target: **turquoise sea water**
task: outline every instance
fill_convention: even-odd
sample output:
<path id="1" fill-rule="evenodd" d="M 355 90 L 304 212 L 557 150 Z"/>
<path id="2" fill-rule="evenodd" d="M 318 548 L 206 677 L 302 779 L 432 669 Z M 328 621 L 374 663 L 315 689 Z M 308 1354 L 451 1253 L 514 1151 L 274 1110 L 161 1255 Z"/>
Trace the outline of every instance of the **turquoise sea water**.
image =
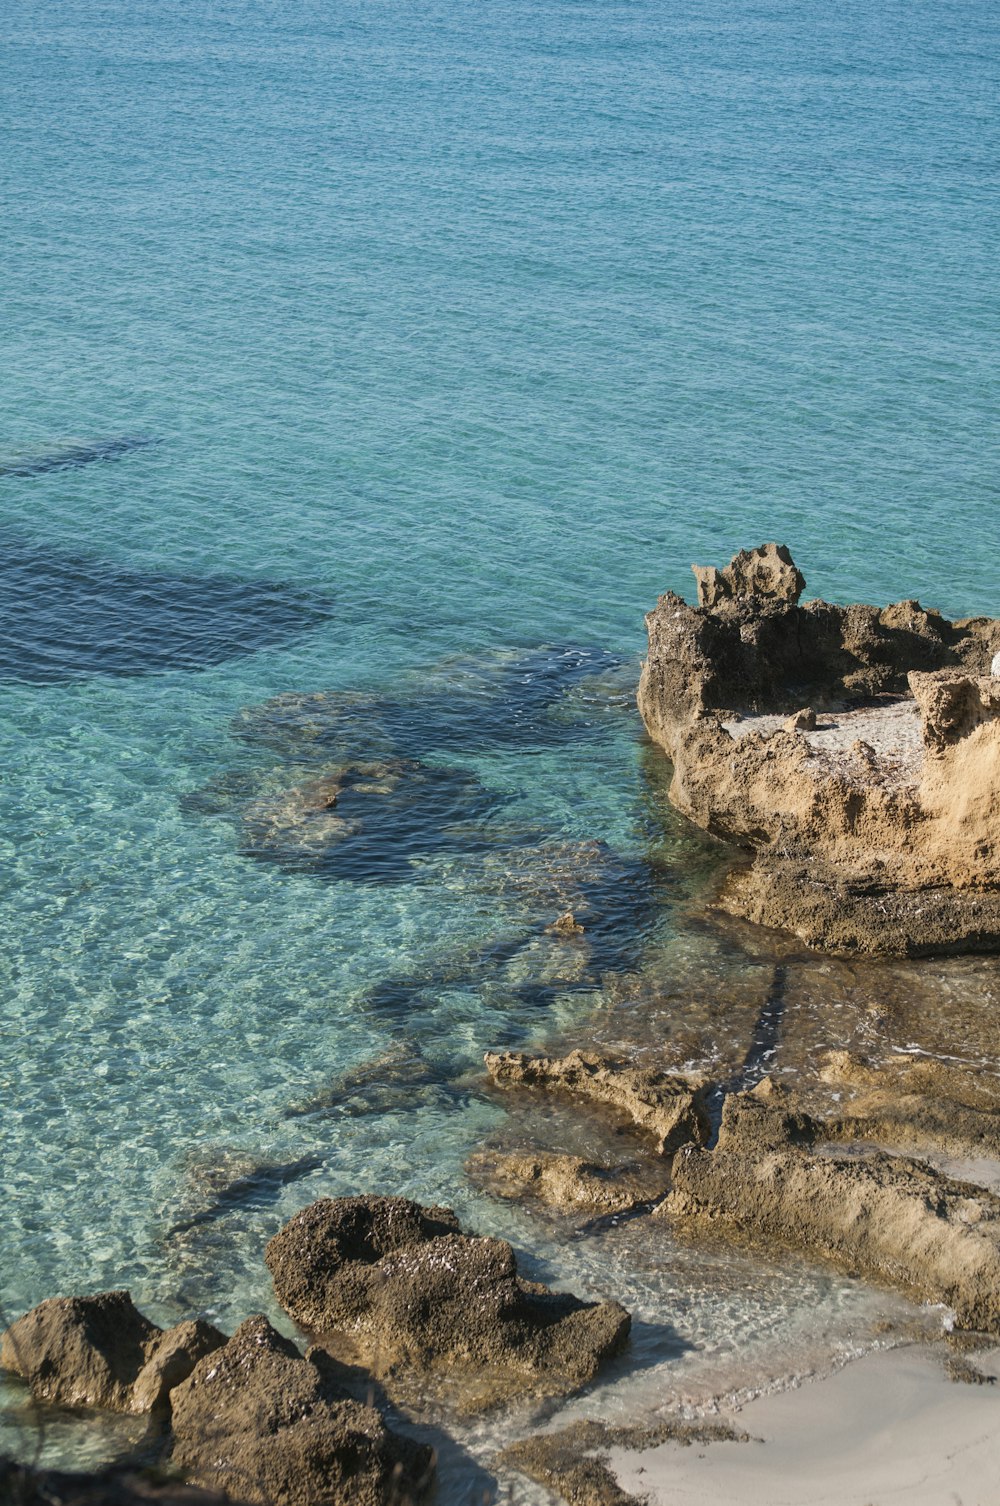
<path id="1" fill-rule="evenodd" d="M 661 765 L 642 745 L 632 702 L 646 611 L 667 586 L 689 594 L 688 562 L 723 563 L 739 546 L 786 540 L 816 595 L 882 600 L 913 595 L 952 614 L 998 612 L 997 11 L 984 4 L 653 3 L 649 0 L 298 4 L 8 0 L 0 77 L 3 340 L 0 398 L 0 681 L 3 1211 L 2 1304 L 14 1313 L 52 1293 L 125 1284 L 161 1320 L 204 1309 L 229 1324 L 270 1300 L 259 1249 L 285 1216 L 319 1193 L 374 1189 L 442 1199 L 533 1252 L 547 1278 L 622 1296 L 643 1318 L 636 1355 L 657 1377 L 652 1406 L 696 1372 L 734 1384 L 857 1337 L 870 1298 L 847 1281 L 642 1249 L 636 1234 L 579 1242 L 471 1192 L 463 1157 L 505 1121 L 472 1073 L 485 1048 L 588 1037 L 651 1049 L 673 1034 L 695 1060 L 738 1058 L 771 977 L 768 949 L 705 924 L 696 900 L 718 859 L 665 808 Z M 391 795 L 344 794 L 336 814 L 362 826 L 324 856 L 292 834 L 273 802 L 340 763 L 390 759 Z M 801 1009 L 834 992 L 851 1038 L 874 990 L 909 998 L 915 975 L 890 968 L 872 979 L 802 962 Z M 993 1001 L 994 963 L 923 969 L 936 999 Z M 586 950 L 547 938 L 543 926 L 570 904 L 588 921 Z M 275 696 L 323 691 L 325 702 L 256 710 Z M 981 1013 L 968 1050 L 988 1056 L 996 1036 Z"/>

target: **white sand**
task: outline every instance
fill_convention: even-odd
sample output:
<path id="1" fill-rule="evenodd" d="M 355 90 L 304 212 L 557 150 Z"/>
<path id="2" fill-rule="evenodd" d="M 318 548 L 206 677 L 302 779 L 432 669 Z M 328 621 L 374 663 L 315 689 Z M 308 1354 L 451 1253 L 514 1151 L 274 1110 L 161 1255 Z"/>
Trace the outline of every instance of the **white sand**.
<path id="1" fill-rule="evenodd" d="M 850 711 L 817 711 L 817 727 L 814 731 L 800 733 L 808 745 L 812 758 L 811 770 L 818 779 L 835 772 L 856 776 L 861 771 L 852 749 L 857 740 L 867 744 L 882 778 L 902 783 L 919 780 L 924 755 L 920 714 L 914 699 L 887 700 L 882 703 Z M 753 715 L 722 724 L 736 741 L 753 734 L 770 735 L 786 726 L 788 715 Z"/>
<path id="2" fill-rule="evenodd" d="M 910 1347 L 868 1355 L 827 1378 L 751 1402 L 732 1417 L 735 1426 L 764 1441 L 683 1447 L 672 1443 L 636 1454 L 614 1449 L 610 1461 L 624 1489 L 659 1506 L 881 1506 L 1000 1506 L 1000 1385 L 958 1384 L 947 1377 L 942 1364 L 947 1352 Z M 1000 1350 L 966 1356 L 978 1370 L 1000 1377 Z"/>

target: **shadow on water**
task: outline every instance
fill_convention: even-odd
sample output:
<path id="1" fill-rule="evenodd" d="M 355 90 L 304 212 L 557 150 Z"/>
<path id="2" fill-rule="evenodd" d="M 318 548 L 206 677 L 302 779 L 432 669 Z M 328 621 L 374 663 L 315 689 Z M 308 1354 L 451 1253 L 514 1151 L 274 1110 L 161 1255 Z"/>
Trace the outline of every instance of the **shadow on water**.
<path id="1" fill-rule="evenodd" d="M 54 471 L 81 467 L 92 463 L 114 461 L 131 452 L 156 446 L 161 442 L 156 436 L 120 435 L 103 440 L 68 444 L 21 456 L 7 462 L 0 462 L 0 477 L 30 478 Z"/>
<path id="2" fill-rule="evenodd" d="M 0 680 L 45 684 L 68 682 L 95 675 L 138 676 L 173 670 L 199 670 L 288 640 L 333 615 L 330 600 L 277 581 L 246 580 L 231 576 L 131 570 L 94 556 L 62 552 L 12 533 L 0 532 Z"/>

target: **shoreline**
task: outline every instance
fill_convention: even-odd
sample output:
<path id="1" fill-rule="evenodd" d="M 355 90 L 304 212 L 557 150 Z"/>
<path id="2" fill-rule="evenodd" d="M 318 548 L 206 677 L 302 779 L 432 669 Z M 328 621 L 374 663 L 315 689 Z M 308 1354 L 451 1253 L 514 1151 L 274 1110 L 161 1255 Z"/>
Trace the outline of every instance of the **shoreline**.
<path id="1" fill-rule="evenodd" d="M 607 1457 L 609 1472 L 622 1490 L 635 1497 L 647 1496 L 651 1506 L 699 1506 L 710 1499 L 714 1506 L 897 1506 L 996 1506 L 1000 1475 L 1000 1346 L 962 1359 L 974 1374 L 949 1377 L 941 1345 L 909 1344 L 862 1355 L 833 1372 L 720 1412 L 720 1419 L 751 1435 L 751 1443 L 721 1441 L 698 1447 L 667 1443 L 639 1451 L 613 1447 Z"/>

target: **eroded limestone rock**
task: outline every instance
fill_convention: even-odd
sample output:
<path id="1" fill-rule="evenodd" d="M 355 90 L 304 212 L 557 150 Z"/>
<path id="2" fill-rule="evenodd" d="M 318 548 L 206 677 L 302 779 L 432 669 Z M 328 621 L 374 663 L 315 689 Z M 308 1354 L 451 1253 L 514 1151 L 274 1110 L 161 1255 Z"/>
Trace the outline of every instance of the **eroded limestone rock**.
<path id="1" fill-rule="evenodd" d="M 823 1073 L 824 1080 L 850 1091 L 842 1110 L 823 1122 L 826 1138 L 841 1140 L 861 1139 L 914 1148 L 936 1149 L 952 1155 L 1000 1160 L 1000 1081 L 931 1060 L 904 1059 L 876 1069 L 843 1052 L 829 1053 Z"/>
<path id="2" fill-rule="evenodd" d="M 882 609 L 798 601 L 788 551 L 769 546 L 736 558 L 726 571 L 696 571 L 701 604 L 695 608 L 668 592 L 648 616 L 649 650 L 637 697 L 647 730 L 673 762 L 670 800 L 699 826 L 755 854 L 753 868 L 738 874 L 723 896 L 723 905 L 760 923 L 791 929 L 809 943 L 840 950 L 911 954 L 1000 948 L 1000 693 L 989 666 L 1000 644 L 1000 621 L 983 618 L 954 623 L 910 600 Z"/>
<path id="3" fill-rule="evenodd" d="M 433 1467 L 432 1450 L 391 1432 L 376 1409 L 353 1400 L 341 1384 L 337 1366 L 321 1351 L 310 1350 L 305 1357 L 259 1315 L 243 1322 L 223 1349 L 201 1362 L 173 1394 L 173 1465 L 190 1480 L 262 1506 L 398 1506 L 423 1498 L 431 1483 Z"/>
<path id="4" fill-rule="evenodd" d="M 542 1087 L 558 1090 L 616 1109 L 630 1118 L 637 1127 L 656 1136 L 658 1153 L 668 1155 L 684 1143 L 704 1143 L 710 1131 L 705 1104 L 707 1080 L 697 1075 L 670 1074 L 631 1065 L 575 1049 L 563 1058 L 533 1057 L 523 1053 L 487 1053 L 483 1059 L 492 1081 L 504 1086 Z"/>
<path id="5" fill-rule="evenodd" d="M 388 1381 L 410 1373 L 447 1372 L 490 1376 L 488 1387 L 473 1387 L 469 1404 L 476 1406 L 522 1390 L 569 1391 L 592 1379 L 602 1364 L 623 1345 L 631 1325 L 628 1313 L 615 1302 L 588 1303 L 519 1278 L 514 1250 L 504 1241 L 463 1234 L 451 1210 L 423 1207 L 401 1198 L 358 1197 L 320 1200 L 298 1213 L 268 1244 L 265 1255 L 280 1303 L 299 1325 L 314 1332 L 340 1331 L 349 1335 L 371 1371 Z"/>
<path id="6" fill-rule="evenodd" d="M 668 1175 L 662 1166 L 601 1166 L 572 1155 L 542 1151 L 500 1151 L 484 1150 L 473 1154 L 466 1163 L 466 1170 L 474 1183 L 495 1195 L 510 1199 L 531 1198 L 570 1214 L 582 1214 L 593 1217 L 625 1212 L 654 1202 L 666 1192 Z"/>
<path id="7" fill-rule="evenodd" d="M 8 1327 L 0 1346 L 0 1366 L 23 1377 L 37 1400 L 70 1407 L 91 1407 L 123 1412 L 145 1412 L 167 1405 L 172 1389 L 191 1372 L 198 1360 L 226 1342 L 222 1334 L 204 1321 L 186 1322 L 164 1333 L 135 1307 L 127 1290 L 84 1296 L 47 1299 Z"/>
<path id="8" fill-rule="evenodd" d="M 1000 1199 L 978 1187 L 950 1179 L 920 1164 L 878 1152 L 848 1158 L 817 1148 L 821 1125 L 793 1108 L 786 1097 L 766 1082 L 750 1093 L 732 1095 L 725 1103 L 718 1143 L 712 1152 L 687 1146 L 674 1159 L 671 1191 L 654 1216 L 669 1216 L 695 1227 L 714 1227 L 763 1247 L 796 1249 L 954 1310 L 961 1325 L 994 1334 L 1000 1332 Z"/>

